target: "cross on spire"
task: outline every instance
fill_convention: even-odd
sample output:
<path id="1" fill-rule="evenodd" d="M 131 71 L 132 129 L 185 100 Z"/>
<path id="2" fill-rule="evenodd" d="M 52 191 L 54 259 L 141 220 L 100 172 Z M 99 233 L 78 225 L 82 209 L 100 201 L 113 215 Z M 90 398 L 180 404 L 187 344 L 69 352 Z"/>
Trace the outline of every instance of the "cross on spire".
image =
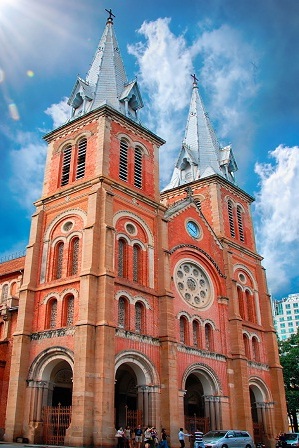
<path id="1" fill-rule="evenodd" d="M 105 9 L 105 10 L 109 15 L 109 17 L 107 19 L 107 23 L 113 23 L 113 19 L 115 16 L 112 12 L 111 7 L 110 10 Z"/>
<path id="2" fill-rule="evenodd" d="M 193 79 L 193 85 L 197 85 L 197 82 L 198 80 L 195 74 L 195 73 L 192 75 L 191 76 Z"/>

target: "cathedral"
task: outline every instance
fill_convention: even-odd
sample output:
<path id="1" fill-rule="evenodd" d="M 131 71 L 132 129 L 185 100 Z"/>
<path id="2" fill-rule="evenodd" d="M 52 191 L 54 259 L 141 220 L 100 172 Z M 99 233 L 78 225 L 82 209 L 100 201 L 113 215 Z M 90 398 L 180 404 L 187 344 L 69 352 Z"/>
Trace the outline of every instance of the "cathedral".
<path id="1" fill-rule="evenodd" d="M 184 136 L 170 182 L 161 192 L 159 188 L 159 147 L 162 152 L 165 141 L 140 123 L 139 112 L 143 103 L 137 80 L 128 81 L 114 30 L 113 17 L 111 10 L 85 80 L 78 76 L 69 98 L 70 114 L 68 122 L 44 136 L 48 146 L 42 194 L 35 204 L 26 256 L 0 263 L 0 440 L 52 445 L 113 447 L 116 443 L 115 432 L 119 426 L 151 425 L 166 428 L 172 446 L 178 446 L 177 431 L 182 426 L 190 433 L 197 427 L 206 432 L 211 429 L 237 429 L 249 431 L 256 442 L 262 441 L 273 448 L 277 432 L 287 431 L 287 415 L 282 372 L 262 257 L 257 253 L 250 208 L 253 198 L 235 184 L 237 165 L 231 146 L 222 147 L 218 141 L 202 101 L 196 77 L 190 78 L 190 104 Z"/>

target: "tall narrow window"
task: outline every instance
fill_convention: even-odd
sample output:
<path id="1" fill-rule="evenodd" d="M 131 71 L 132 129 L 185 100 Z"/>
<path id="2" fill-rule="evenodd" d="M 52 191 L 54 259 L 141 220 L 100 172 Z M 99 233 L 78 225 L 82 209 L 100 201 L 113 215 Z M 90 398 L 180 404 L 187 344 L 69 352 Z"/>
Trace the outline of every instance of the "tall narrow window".
<path id="1" fill-rule="evenodd" d="M 49 328 L 54 329 L 52 328 L 56 328 L 57 316 L 57 301 L 56 299 L 52 299 L 50 303 L 50 307 L 49 314 L 50 312 L 49 319 Z"/>
<path id="2" fill-rule="evenodd" d="M 61 186 L 67 185 L 69 182 L 70 171 L 71 161 L 72 148 L 71 145 L 68 145 L 64 148 L 63 153 L 62 171 L 61 178 Z"/>
<path id="3" fill-rule="evenodd" d="M 126 299 L 122 297 L 119 298 L 118 309 L 118 326 L 122 328 L 126 328 L 127 324 L 127 306 Z"/>
<path id="4" fill-rule="evenodd" d="M 237 206 L 237 217 L 238 229 L 240 241 L 243 242 L 245 241 L 244 234 L 243 221 L 242 210 L 240 206 Z"/>
<path id="5" fill-rule="evenodd" d="M 76 175 L 76 179 L 79 179 L 84 177 L 85 173 L 86 152 L 87 144 L 87 140 L 88 139 L 84 138 L 79 141 L 78 148 L 77 164 Z"/>
<path id="6" fill-rule="evenodd" d="M 138 301 L 135 305 L 135 328 L 136 332 L 140 333 L 142 332 L 143 316 L 143 304 L 139 302 Z"/>
<path id="7" fill-rule="evenodd" d="M 73 325 L 74 319 L 74 297 L 75 296 L 71 295 L 67 297 L 66 308 L 66 326 L 70 326 Z"/>
<path id="8" fill-rule="evenodd" d="M 251 322 L 255 323 L 256 321 L 256 315 L 255 308 L 254 297 L 252 293 L 251 294 L 249 290 L 246 290 L 245 295 L 246 295 L 246 299 L 248 312 L 248 320 Z"/>
<path id="9" fill-rule="evenodd" d="M 246 359 L 250 359 L 250 355 L 249 342 L 248 336 L 245 334 L 243 334 L 243 341 L 245 353 L 245 356 L 248 358 Z"/>
<path id="10" fill-rule="evenodd" d="M 259 344 L 257 339 L 258 338 L 254 337 L 252 339 L 252 346 L 253 360 L 259 362 L 260 360 L 259 348 Z"/>
<path id="11" fill-rule="evenodd" d="M 142 188 L 142 153 L 141 149 L 137 147 L 138 148 L 135 148 L 134 167 L 134 183 L 135 187 L 140 188 Z"/>
<path id="12" fill-rule="evenodd" d="M 4 301 L 8 298 L 8 292 L 9 288 L 8 284 L 4 284 L 2 287 L 2 293 L 1 300 Z"/>
<path id="13" fill-rule="evenodd" d="M 70 275 L 76 275 L 78 274 L 79 260 L 79 239 L 78 237 L 74 237 L 71 242 L 71 246 L 70 251 L 71 251 L 70 256 Z"/>
<path id="14" fill-rule="evenodd" d="M 193 344 L 195 347 L 199 347 L 200 345 L 200 340 L 199 325 L 198 321 L 194 320 L 192 324 L 193 336 Z"/>
<path id="15" fill-rule="evenodd" d="M 228 210 L 229 225 L 230 231 L 230 235 L 233 237 L 235 237 L 235 230 L 234 221 L 233 208 L 233 204 L 231 200 L 229 200 L 227 204 Z"/>
<path id="16" fill-rule="evenodd" d="M 213 336 L 212 327 L 210 324 L 206 324 L 205 327 L 205 346 L 206 350 L 212 351 L 213 349 L 213 341 L 212 334 Z"/>
<path id="17" fill-rule="evenodd" d="M 186 332 L 186 319 L 183 317 L 181 317 L 179 322 L 180 324 L 180 342 L 185 344 L 186 342 L 187 337 Z"/>
<path id="18" fill-rule="evenodd" d="M 126 141 L 122 139 L 120 142 L 120 153 L 119 172 L 119 178 L 122 180 L 127 181 L 128 179 L 128 145 Z"/>
<path id="19" fill-rule="evenodd" d="M 237 289 L 238 299 L 239 307 L 239 311 L 240 315 L 243 320 L 246 320 L 245 306 L 244 302 L 244 298 L 242 289 L 238 286 Z"/>
<path id="20" fill-rule="evenodd" d="M 135 244 L 133 247 L 133 281 L 141 283 L 142 275 L 142 254 L 141 249 L 139 245 Z"/>
<path id="21" fill-rule="evenodd" d="M 118 276 L 121 277 L 127 277 L 127 244 L 125 240 L 121 238 L 118 242 Z"/>
<path id="22" fill-rule="evenodd" d="M 54 279 L 59 279 L 62 277 L 63 263 L 63 256 L 64 244 L 63 242 L 59 242 L 56 246 L 55 249 L 55 255 L 54 274 Z"/>

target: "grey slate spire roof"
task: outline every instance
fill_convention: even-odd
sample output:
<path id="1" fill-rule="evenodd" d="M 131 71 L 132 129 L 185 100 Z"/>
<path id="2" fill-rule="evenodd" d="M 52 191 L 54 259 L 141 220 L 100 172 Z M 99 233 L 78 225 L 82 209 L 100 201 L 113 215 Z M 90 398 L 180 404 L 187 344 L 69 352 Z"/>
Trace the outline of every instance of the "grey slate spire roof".
<path id="1" fill-rule="evenodd" d="M 231 146 L 221 147 L 218 141 L 207 114 L 198 90 L 196 75 L 192 75 L 194 79 L 191 100 L 185 133 L 181 148 L 174 170 L 170 183 L 165 187 L 163 191 L 183 185 L 196 180 L 217 174 L 225 178 L 235 184 L 234 173 L 237 169 L 237 165 L 234 158 Z"/>
<path id="2" fill-rule="evenodd" d="M 68 103 L 72 108 L 71 119 L 81 116 L 105 104 L 110 106 L 133 120 L 137 120 L 137 110 L 144 106 L 136 80 L 128 82 L 113 26 L 113 15 L 110 10 L 104 31 L 99 43 L 91 65 L 85 80 L 78 76 L 71 94 Z"/>

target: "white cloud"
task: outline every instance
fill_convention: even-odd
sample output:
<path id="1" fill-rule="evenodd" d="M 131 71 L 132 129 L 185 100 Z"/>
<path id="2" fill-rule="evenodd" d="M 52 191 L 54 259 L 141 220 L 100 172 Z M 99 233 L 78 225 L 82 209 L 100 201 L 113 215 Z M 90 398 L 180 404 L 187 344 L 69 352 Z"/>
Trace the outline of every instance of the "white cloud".
<path id="1" fill-rule="evenodd" d="M 234 151 L 239 154 L 237 158 L 241 165 L 245 165 L 250 156 L 249 151 L 251 139 L 256 128 L 249 111 L 249 107 L 257 93 L 259 87 L 256 81 L 256 76 L 258 68 L 256 62 L 259 56 L 254 48 L 246 42 L 240 32 L 224 23 L 220 28 L 203 31 L 192 47 L 192 53 L 194 57 L 200 55 L 202 66 L 200 74 L 200 82 L 209 98 L 209 112 L 211 120 L 218 123 L 217 132 L 219 139 L 223 139 L 224 143 L 233 142 Z"/>
<path id="2" fill-rule="evenodd" d="M 260 191 L 257 197 L 256 208 L 260 221 L 257 230 L 257 242 L 261 253 L 264 257 L 264 264 L 267 270 L 267 275 L 270 288 L 273 294 L 277 293 L 282 287 L 287 291 L 292 279 L 298 276 L 299 240 L 299 191 L 298 187 L 299 169 L 299 147 L 285 147 L 281 145 L 268 154 L 275 159 L 274 164 L 256 164 L 255 169 L 260 178 Z"/>
<path id="3" fill-rule="evenodd" d="M 171 175 L 171 161 L 175 161 L 183 138 L 186 116 L 182 116 L 181 112 L 188 104 L 191 92 L 191 80 L 190 76 L 193 72 L 191 53 L 183 36 L 176 36 L 169 30 L 170 18 L 160 18 L 152 22 L 144 22 L 139 31 L 146 39 L 145 43 L 140 42 L 133 46 L 129 46 L 129 52 L 136 56 L 140 71 L 138 77 L 142 90 L 146 92 L 149 98 L 149 107 L 146 111 L 147 115 L 146 125 L 167 141 L 166 145 L 161 149 L 160 166 L 161 180 L 164 185 Z"/>
<path id="4" fill-rule="evenodd" d="M 198 28 L 198 37 L 189 47 L 184 35 L 176 36 L 170 31 L 170 18 L 160 18 L 152 22 L 144 22 L 139 31 L 144 36 L 145 41 L 129 47 L 129 52 L 136 56 L 139 67 L 139 80 L 143 90 L 149 95 L 151 112 L 147 111 L 147 126 L 154 130 L 168 142 L 161 150 L 160 162 L 162 187 L 172 174 L 171 161 L 175 161 L 183 138 L 187 115 L 186 107 L 190 102 L 192 81 L 190 76 L 194 71 L 193 64 L 202 66 L 201 70 L 196 70 L 199 81 L 199 87 L 203 86 L 208 93 L 209 99 L 209 110 L 212 121 L 221 123 L 221 127 L 216 132 L 219 137 L 225 138 L 229 137 L 229 142 L 233 141 L 245 161 L 244 153 L 248 150 L 248 145 L 254 125 L 248 116 L 247 109 L 248 103 L 253 97 L 258 89 L 254 75 L 256 55 L 253 49 L 242 40 L 242 36 L 235 30 L 226 25 L 214 30 L 204 30 Z"/>
<path id="5" fill-rule="evenodd" d="M 20 133 L 16 136 L 16 140 L 19 144 L 21 148 L 10 151 L 10 161 L 12 166 L 11 170 L 12 174 L 9 183 L 9 187 L 18 203 L 31 212 L 33 208 L 32 205 L 41 195 L 41 188 L 43 179 L 46 153 L 46 145 L 40 142 L 39 137 L 29 133 Z"/>
<path id="6" fill-rule="evenodd" d="M 46 109 L 45 113 L 51 117 L 53 121 L 53 127 L 54 129 L 66 123 L 70 116 L 70 107 L 67 103 L 67 99 L 65 96 L 59 103 L 55 104 L 53 104 Z"/>

